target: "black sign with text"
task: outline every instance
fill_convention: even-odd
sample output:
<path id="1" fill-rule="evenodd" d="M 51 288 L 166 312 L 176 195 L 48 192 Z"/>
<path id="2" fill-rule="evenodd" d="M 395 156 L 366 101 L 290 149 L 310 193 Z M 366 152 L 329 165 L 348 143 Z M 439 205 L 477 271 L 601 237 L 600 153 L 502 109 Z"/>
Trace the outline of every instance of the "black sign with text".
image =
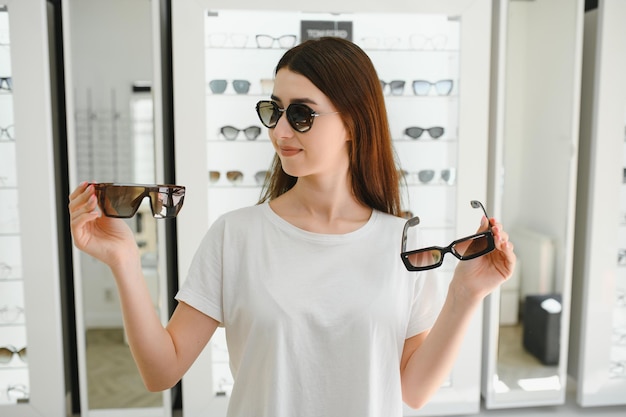
<path id="1" fill-rule="evenodd" d="M 352 41 L 352 26 L 353 22 L 349 21 L 340 22 L 334 21 L 301 21 L 301 41 L 303 42 L 310 39 L 317 39 L 328 36 L 341 38 Z"/>

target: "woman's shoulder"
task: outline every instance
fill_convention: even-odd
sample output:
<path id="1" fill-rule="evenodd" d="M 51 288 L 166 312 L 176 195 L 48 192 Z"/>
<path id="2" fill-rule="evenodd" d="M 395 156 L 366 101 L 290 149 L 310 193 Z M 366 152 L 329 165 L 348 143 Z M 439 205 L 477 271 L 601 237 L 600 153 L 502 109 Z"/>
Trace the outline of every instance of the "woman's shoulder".
<path id="1" fill-rule="evenodd" d="M 220 223 L 226 225 L 239 224 L 253 222 L 257 222 L 261 217 L 265 216 L 265 210 L 267 210 L 267 204 L 265 203 L 255 205 L 242 207 L 223 213 L 216 219 L 215 224 L 219 224 Z"/>
<path id="2" fill-rule="evenodd" d="M 379 222 L 385 226 L 393 226 L 402 228 L 406 222 L 406 219 L 392 214 L 379 211 L 375 211 L 376 215 Z"/>

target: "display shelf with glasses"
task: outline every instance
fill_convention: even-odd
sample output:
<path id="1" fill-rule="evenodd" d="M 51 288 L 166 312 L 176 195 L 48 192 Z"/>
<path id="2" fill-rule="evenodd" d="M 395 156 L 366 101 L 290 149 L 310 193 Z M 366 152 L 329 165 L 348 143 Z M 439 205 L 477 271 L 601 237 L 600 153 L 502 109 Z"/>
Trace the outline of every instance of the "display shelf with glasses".
<path id="1" fill-rule="evenodd" d="M 24 416 L 41 414 L 43 409 L 47 415 L 59 417 L 65 414 L 63 377 L 65 368 L 62 347 L 59 259 L 55 191 L 56 186 L 51 115 L 50 61 L 48 55 L 41 52 L 48 51 L 47 5 L 32 1 L 2 0 L 0 4 L 0 415 Z"/>
<path id="2" fill-rule="evenodd" d="M 211 1 L 201 2 L 190 8 L 173 4 L 175 124 L 177 143 L 177 179 L 190 185 L 187 218 L 178 218 L 180 278 L 184 280 L 191 255 L 208 226 L 224 212 L 257 203 L 274 153 L 268 134 L 255 113 L 255 104 L 261 100 L 269 100 L 273 89 L 273 70 L 286 49 L 314 34 L 346 34 L 369 54 L 380 77 L 388 110 L 391 133 L 401 176 L 401 188 L 404 216 L 417 215 L 422 219 L 421 233 L 439 244 L 446 245 L 456 238 L 474 233 L 480 218 L 465 205 L 474 198 L 484 199 L 486 194 L 487 121 L 490 14 L 490 2 L 481 0 L 439 2 L 436 6 L 412 5 L 394 1 L 383 8 L 365 9 L 356 1 L 347 1 L 336 13 L 327 13 L 337 6 L 328 2 L 305 6 L 310 10 L 294 10 L 292 5 L 279 11 L 248 1 L 233 3 Z M 207 348 L 184 377 L 184 414 L 214 411 L 218 416 L 225 410 L 233 380 L 227 365 L 228 353 L 222 329 L 218 329 Z M 480 337 L 476 336 L 466 342 L 459 364 L 473 363 L 470 367 L 457 365 L 432 402 L 420 411 L 406 409 L 406 415 L 430 415 L 471 413 L 478 409 L 480 398 L 478 387 Z M 443 281 L 450 278 L 453 264 L 440 268 Z M 473 334 L 477 335 L 480 318 L 477 314 Z M 317 22 L 324 30 L 311 29 L 310 22 Z M 212 386 L 213 397 L 206 396 L 205 386 Z M 473 83 L 460 84 L 467 75 L 472 77 Z M 197 223 L 202 216 L 206 223 Z M 194 217 L 193 225 L 186 221 Z"/>
<path id="3" fill-rule="evenodd" d="M 14 404 L 20 401 L 27 401 L 29 381 L 26 342 L 26 322 L 24 312 L 24 299 L 21 266 L 21 239 L 18 204 L 18 188 L 16 150 L 16 137 L 13 114 L 13 81 L 11 63 L 11 49 L 8 6 L 0 6 L 0 389 L 5 388 L 0 396 L 0 408 L 4 404 Z M 20 395 L 14 390 L 9 390 L 9 387 L 18 385 L 26 387 Z"/>

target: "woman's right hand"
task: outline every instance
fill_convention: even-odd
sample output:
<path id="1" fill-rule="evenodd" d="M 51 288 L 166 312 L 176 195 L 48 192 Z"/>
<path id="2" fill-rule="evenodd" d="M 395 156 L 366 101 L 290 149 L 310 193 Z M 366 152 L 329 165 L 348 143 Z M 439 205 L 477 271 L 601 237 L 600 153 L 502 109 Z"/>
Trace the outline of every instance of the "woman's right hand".
<path id="1" fill-rule="evenodd" d="M 70 194 L 69 199 L 70 226 L 75 246 L 79 249 L 110 266 L 119 263 L 123 263 L 125 258 L 132 254 L 138 254 L 138 250 L 133 232 L 124 220 L 120 219 L 107 217 L 101 214 L 97 207 L 97 201 L 94 186 L 84 181 Z"/>

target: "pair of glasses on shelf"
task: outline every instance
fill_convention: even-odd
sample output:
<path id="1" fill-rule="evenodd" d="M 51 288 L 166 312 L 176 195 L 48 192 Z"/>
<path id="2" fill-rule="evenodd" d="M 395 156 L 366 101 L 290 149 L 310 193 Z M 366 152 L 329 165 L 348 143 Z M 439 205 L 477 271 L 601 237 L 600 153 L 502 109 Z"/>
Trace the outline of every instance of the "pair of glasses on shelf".
<path id="1" fill-rule="evenodd" d="M 27 349 L 28 348 L 24 347 L 18 350 L 14 346 L 9 345 L 5 346 L 0 346 L 0 364 L 7 364 L 11 362 L 13 355 L 17 355 L 22 361 L 22 362 L 27 363 Z"/>
<path id="2" fill-rule="evenodd" d="M 225 47 L 242 48 L 246 47 L 248 40 L 248 36 L 244 34 L 238 33 L 212 33 L 207 36 L 206 40 L 207 42 L 207 46 L 212 47 L 216 47 L 221 48 Z"/>
<path id="3" fill-rule="evenodd" d="M 287 49 L 295 46 L 297 38 L 296 35 L 288 34 L 275 37 L 269 35 L 263 34 L 259 34 L 255 36 L 257 47 L 265 49 L 273 48 L 276 43 L 279 48 Z"/>
<path id="4" fill-rule="evenodd" d="M 415 182 L 414 180 L 415 176 L 419 182 L 423 184 L 428 184 L 432 182 L 436 177 L 437 171 L 432 169 L 425 169 L 412 173 L 410 173 L 402 169 L 399 173 L 403 178 L 410 182 Z M 448 185 L 452 185 L 455 181 L 456 177 L 456 169 L 452 168 L 441 169 L 439 176 L 442 182 Z"/>
<path id="5" fill-rule="evenodd" d="M 224 79 L 215 79 L 208 82 L 210 90 L 214 94 L 222 94 L 225 92 L 228 85 L 228 81 Z M 233 88 L 237 94 L 247 94 L 251 85 L 250 81 L 245 80 L 241 79 L 234 79 L 232 83 Z"/>
<path id="6" fill-rule="evenodd" d="M 240 132 L 243 132 L 247 140 L 256 140 L 260 136 L 261 132 L 261 128 L 258 126 L 250 126 L 243 129 L 239 129 L 235 127 L 231 126 L 224 126 L 220 128 L 220 133 L 228 140 L 235 140 L 238 136 Z"/>
<path id="7" fill-rule="evenodd" d="M 411 126 L 406 128 L 403 133 L 407 136 L 413 139 L 418 139 L 422 136 L 424 132 L 427 132 L 432 139 L 437 139 L 441 137 L 445 132 L 445 128 L 438 126 L 428 128 L 424 128 L 415 126 Z"/>
<path id="8" fill-rule="evenodd" d="M 446 247 L 434 246 L 408 251 L 406 249 L 409 229 L 416 226 L 420 223 L 419 217 L 411 217 L 405 224 L 403 231 L 401 245 L 401 258 L 407 270 L 412 271 L 419 271 L 433 269 L 442 266 L 445 254 L 450 253 L 458 259 L 462 261 L 473 259 L 489 253 L 495 249 L 495 243 L 491 223 L 485 232 L 475 234 L 462 238 L 456 240 Z M 482 203 L 473 199 L 470 203 L 473 208 L 480 208 L 488 219 L 490 219 Z"/>
<path id="9" fill-rule="evenodd" d="M 443 50 L 446 46 L 448 40 L 446 35 L 442 34 L 437 34 L 429 36 L 422 34 L 412 34 L 409 39 L 410 44 L 412 49 L 419 50 Z"/>
<path id="10" fill-rule="evenodd" d="M 262 124 L 268 128 L 274 128 L 278 122 L 283 113 L 285 113 L 289 124 L 295 131 L 302 133 L 309 131 L 312 127 L 315 118 L 321 116 L 333 114 L 338 114 L 339 112 L 318 113 L 308 106 L 301 103 L 292 103 L 286 108 L 281 108 L 276 102 L 269 100 L 263 100 L 256 103 L 256 111 Z"/>
<path id="11" fill-rule="evenodd" d="M 226 171 L 225 175 L 228 181 L 234 184 L 240 184 L 243 180 L 243 174 L 241 171 L 233 170 L 231 171 Z M 219 171 L 209 171 L 209 179 L 211 183 L 214 183 L 220 180 L 221 174 Z"/>
<path id="12" fill-rule="evenodd" d="M 225 172 L 226 179 L 234 185 L 239 184 L 243 181 L 244 177 L 243 173 L 241 171 L 234 170 Z M 269 171 L 263 170 L 255 173 L 254 177 L 257 184 L 262 185 L 268 179 L 270 175 Z M 210 183 L 215 183 L 219 181 L 221 177 L 220 171 L 209 171 L 209 177 Z"/>
<path id="13" fill-rule="evenodd" d="M 121 218 L 130 218 L 134 216 L 139 208 L 144 198 L 149 197 L 151 210 L 154 218 L 161 219 L 172 218 L 176 217 L 183 205 L 185 193 L 185 187 L 176 185 L 155 185 L 133 184 L 109 183 L 92 183 L 94 186 L 98 204 L 103 214 L 108 217 Z"/>
<path id="14" fill-rule="evenodd" d="M 451 93 L 453 86 L 453 80 L 449 79 L 444 79 L 433 82 L 425 80 L 414 80 L 412 83 L 412 88 L 415 95 L 422 96 L 428 95 L 433 86 L 437 95 L 448 95 Z M 387 86 L 389 86 L 389 94 L 398 96 L 403 94 L 406 83 L 404 80 L 393 80 L 388 82 L 381 80 L 380 81 L 383 93 L 387 93 Z"/>

